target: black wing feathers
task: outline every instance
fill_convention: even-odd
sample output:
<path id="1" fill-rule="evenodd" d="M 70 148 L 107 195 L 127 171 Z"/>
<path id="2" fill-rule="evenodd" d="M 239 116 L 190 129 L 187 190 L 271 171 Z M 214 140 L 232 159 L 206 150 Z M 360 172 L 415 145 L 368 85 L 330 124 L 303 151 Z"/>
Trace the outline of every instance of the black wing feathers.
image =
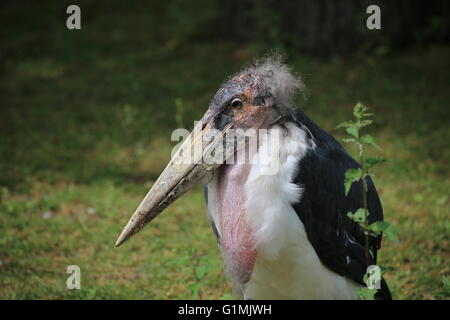
<path id="1" fill-rule="evenodd" d="M 308 128 L 316 144 L 316 148 L 310 151 L 300 160 L 298 172 L 294 182 L 303 187 L 303 194 L 299 203 L 295 204 L 294 208 L 305 227 L 309 240 L 313 246 L 322 262 L 333 271 L 363 285 L 363 277 L 367 269 L 364 245 L 365 241 L 363 229 L 347 216 L 347 212 L 354 212 L 363 206 L 363 198 L 361 182 L 354 182 L 346 197 L 344 189 L 344 176 L 347 169 L 360 167 L 359 163 L 352 158 L 333 137 L 328 134 L 299 111 L 296 121 Z M 369 223 L 383 220 L 383 211 L 378 195 L 372 180 L 368 178 L 368 195 Z M 380 247 L 381 236 L 376 237 L 370 236 L 369 246 L 371 254 L 370 264 L 376 264 L 377 256 L 377 251 Z M 383 279 L 382 287 L 379 293 L 380 298 L 390 299 L 389 289 Z"/>

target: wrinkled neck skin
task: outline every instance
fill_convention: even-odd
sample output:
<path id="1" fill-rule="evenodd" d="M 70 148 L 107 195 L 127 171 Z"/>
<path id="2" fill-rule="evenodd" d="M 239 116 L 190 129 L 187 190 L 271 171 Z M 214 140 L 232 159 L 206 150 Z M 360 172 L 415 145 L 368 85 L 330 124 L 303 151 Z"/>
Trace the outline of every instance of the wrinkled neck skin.
<path id="1" fill-rule="evenodd" d="M 219 167 L 217 185 L 221 235 L 221 244 L 226 264 L 228 270 L 240 284 L 244 284 L 249 281 L 256 262 L 256 242 L 254 230 L 250 227 L 245 218 L 246 208 L 246 201 L 245 186 L 251 167 L 250 161 L 257 151 L 250 148 L 246 148 L 245 153 L 246 163 L 225 164 Z M 256 136 L 252 135 L 252 139 L 259 140 L 258 130 L 267 126 L 267 122 L 269 114 L 268 109 L 262 107 L 259 109 L 251 107 L 246 114 L 247 119 L 246 121 L 250 128 L 256 129 Z"/>
<path id="2" fill-rule="evenodd" d="M 245 205 L 246 199 L 244 187 L 250 168 L 250 164 L 229 164 L 221 167 L 218 175 L 219 207 L 219 211 L 221 227 L 221 244 L 226 263 L 227 269 L 239 283 L 247 283 L 250 279 L 256 260 L 256 244 L 253 230 L 248 224 L 245 219 Z"/>

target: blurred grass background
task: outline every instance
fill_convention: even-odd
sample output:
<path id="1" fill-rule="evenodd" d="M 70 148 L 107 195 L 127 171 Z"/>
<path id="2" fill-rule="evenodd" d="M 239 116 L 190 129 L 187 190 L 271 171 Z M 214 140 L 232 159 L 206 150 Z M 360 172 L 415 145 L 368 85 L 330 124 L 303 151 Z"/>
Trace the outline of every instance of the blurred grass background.
<path id="1" fill-rule="evenodd" d="M 118 249 L 113 245 L 122 228 L 169 159 L 174 142 L 169 141 L 171 132 L 182 124 L 190 130 L 206 109 L 213 95 L 225 78 L 271 48 L 260 42 L 233 42 L 214 35 L 215 2 L 201 1 L 136 2 L 78 1 L 82 12 L 82 30 L 67 31 L 65 8 L 72 3 L 55 1 L 7 2 L 1 5 L 0 104 L 0 299 L 225 299 L 231 297 L 231 286 L 223 274 L 221 257 L 208 223 L 202 190 L 198 187 L 178 201 L 130 242 Z M 351 116 L 351 111 L 357 100 L 366 103 L 376 115 L 372 133 L 383 148 L 381 155 L 390 161 L 377 169 L 375 181 L 383 203 L 386 218 L 397 226 L 400 244 L 385 242 L 380 254 L 380 263 L 396 268 L 386 276 L 395 299 L 449 299 L 449 291 L 449 159 L 450 46 L 427 45 L 389 53 L 383 50 L 323 61 L 287 48 L 287 62 L 300 73 L 308 89 L 307 99 L 299 98 L 299 106 L 323 128 L 339 138 L 343 135 L 334 127 Z M 80 265 L 82 276 L 82 290 L 66 289 L 67 265 Z"/>

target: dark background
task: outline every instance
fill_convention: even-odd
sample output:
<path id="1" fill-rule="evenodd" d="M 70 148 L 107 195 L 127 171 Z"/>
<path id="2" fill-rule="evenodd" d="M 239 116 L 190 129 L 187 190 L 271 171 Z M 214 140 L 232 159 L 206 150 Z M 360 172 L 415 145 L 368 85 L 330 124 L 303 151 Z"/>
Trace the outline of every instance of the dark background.
<path id="1" fill-rule="evenodd" d="M 302 78 L 308 91 L 297 99 L 298 106 L 323 128 L 341 140 L 344 134 L 335 125 L 352 117 L 352 108 L 360 100 L 376 115 L 369 131 L 376 139 L 382 150 L 371 150 L 389 160 L 375 171 L 375 182 L 383 203 L 386 219 L 396 225 L 400 243 L 383 242 L 379 263 L 396 269 L 386 275 L 395 299 L 443 299 L 449 297 L 449 245 L 448 192 L 450 188 L 448 164 L 450 160 L 448 127 L 450 90 L 449 1 L 271 1 L 206 1 L 1 1 L 0 8 L 0 298 L 63 298 L 228 299 L 232 291 L 222 272 L 221 258 L 208 225 L 201 188 L 197 188 L 178 201 L 134 239 L 119 249 L 113 247 L 114 241 L 131 214 L 170 158 L 170 152 L 175 143 L 170 141 L 170 132 L 179 127 L 193 128 L 193 122 L 201 117 L 222 81 L 268 51 L 283 51 L 287 62 Z M 67 265 L 78 264 L 82 271 L 82 290 L 70 291 L 65 286 Z M 381 30 L 366 30 L 367 4 L 378 4 L 381 9 Z M 75 3 L 81 7 L 81 30 L 66 29 L 66 7 Z"/>
<path id="2" fill-rule="evenodd" d="M 377 50 L 399 50 L 416 46 L 424 46 L 434 43 L 448 43 L 450 38 L 449 29 L 450 5 L 447 1 L 415 1 L 408 0 L 386 1 L 347 0 L 342 1 L 324 0 L 316 1 L 266 0 L 260 1 L 254 0 L 238 1 L 218 1 L 217 12 L 217 18 L 220 34 L 229 39 L 247 42 L 259 41 L 265 44 L 280 45 L 288 47 L 299 53 L 329 58 L 338 55 L 345 57 Z M 367 19 L 366 8 L 373 4 L 378 5 L 382 12 L 382 30 L 375 32 L 367 29 L 365 23 Z"/>

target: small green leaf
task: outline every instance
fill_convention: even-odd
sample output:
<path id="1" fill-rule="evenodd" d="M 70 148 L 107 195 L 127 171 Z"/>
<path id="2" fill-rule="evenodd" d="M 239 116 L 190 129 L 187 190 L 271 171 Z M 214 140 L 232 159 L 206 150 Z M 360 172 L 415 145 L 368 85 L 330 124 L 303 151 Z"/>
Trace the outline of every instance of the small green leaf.
<path id="1" fill-rule="evenodd" d="M 336 130 L 337 129 L 341 128 L 346 127 L 344 128 L 352 126 L 355 124 L 351 121 L 346 121 L 344 122 L 343 122 L 336 126 Z"/>
<path id="2" fill-rule="evenodd" d="M 348 169 L 345 173 L 345 178 L 346 180 L 350 180 L 355 181 L 360 179 L 362 175 L 362 170 L 359 168 L 350 168 L 352 169 Z"/>
<path id="3" fill-rule="evenodd" d="M 373 121 L 369 119 L 365 120 L 362 120 L 360 123 L 361 127 L 365 127 L 371 124 Z"/>
<path id="4" fill-rule="evenodd" d="M 212 264 L 217 263 L 217 260 L 214 258 L 210 256 L 206 255 L 201 257 L 200 256 L 199 261 L 201 261 L 203 263 L 208 264 Z"/>
<path id="5" fill-rule="evenodd" d="M 353 112 L 354 116 L 359 119 L 361 118 L 367 109 L 362 103 L 358 102 L 355 106 Z"/>
<path id="6" fill-rule="evenodd" d="M 394 227 L 389 223 L 385 221 L 378 221 L 369 225 L 368 228 L 373 235 L 377 236 L 383 233 L 391 242 L 398 243 L 398 239 L 396 235 Z"/>
<path id="7" fill-rule="evenodd" d="M 198 278 L 199 279 L 201 280 L 208 272 L 208 267 L 204 266 L 199 266 L 201 267 L 196 268 L 196 274 Z"/>
<path id="8" fill-rule="evenodd" d="M 386 230 L 390 227 L 390 224 L 388 222 L 382 221 L 378 221 L 373 223 L 368 226 L 369 230 L 376 236 L 380 234 Z"/>
<path id="9" fill-rule="evenodd" d="M 377 289 L 361 288 L 360 288 L 356 290 L 356 292 L 357 296 L 361 298 L 359 299 L 366 300 L 374 300 L 375 294 L 377 293 Z"/>
<path id="10" fill-rule="evenodd" d="M 345 131 L 356 138 L 360 137 L 359 136 L 359 132 L 357 127 L 355 126 L 350 126 L 346 128 Z"/>
<path id="11" fill-rule="evenodd" d="M 355 106 L 353 112 L 353 113 L 357 119 L 364 119 L 362 118 L 373 116 L 373 114 L 368 112 L 369 109 L 364 105 L 362 103 L 358 102 Z"/>
<path id="12" fill-rule="evenodd" d="M 391 226 L 384 231 L 384 235 L 386 236 L 388 240 L 392 242 L 397 243 L 399 242 L 398 238 L 395 232 L 395 229 Z"/>
<path id="13" fill-rule="evenodd" d="M 355 222 L 356 222 L 359 224 L 364 224 L 365 222 L 365 212 L 363 208 L 359 208 L 355 213 L 349 212 L 347 214 L 348 217 Z"/>
<path id="14" fill-rule="evenodd" d="M 369 169 L 376 165 L 380 163 L 382 163 L 388 161 L 383 158 L 378 156 L 374 157 L 372 157 L 365 159 L 366 169 Z"/>
<path id="15" fill-rule="evenodd" d="M 345 173 L 345 178 L 344 182 L 345 190 L 345 195 L 347 196 L 349 191 L 350 191 L 351 186 L 354 181 L 358 181 L 361 178 L 362 174 L 362 170 L 358 168 L 350 168 L 352 169 L 348 169 Z"/>
<path id="16" fill-rule="evenodd" d="M 381 148 L 376 144 L 375 140 L 371 135 L 367 134 L 363 136 L 362 135 L 361 140 L 362 142 L 372 146 L 379 149 Z"/>
<path id="17" fill-rule="evenodd" d="M 347 179 L 344 183 L 345 191 L 345 195 L 347 196 L 351 188 L 351 186 L 353 182 L 354 181 L 348 180 Z"/>

